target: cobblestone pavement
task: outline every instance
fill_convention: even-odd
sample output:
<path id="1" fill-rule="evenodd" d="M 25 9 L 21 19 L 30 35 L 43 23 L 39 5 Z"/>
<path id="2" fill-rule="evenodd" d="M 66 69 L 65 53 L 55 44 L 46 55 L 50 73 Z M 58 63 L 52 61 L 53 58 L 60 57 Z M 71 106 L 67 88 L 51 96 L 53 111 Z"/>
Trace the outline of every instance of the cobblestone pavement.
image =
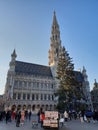
<path id="1" fill-rule="evenodd" d="M 81 124 L 80 120 L 71 120 L 73 121 L 69 121 L 66 123 L 65 124 L 62 128 L 59 128 L 59 130 L 98 130 L 98 122 L 94 124 L 93 122 L 89 123 L 84 123 L 86 122 L 82 123 Z M 24 126 L 16 127 L 16 125 L 14 121 L 10 122 L 7 124 L 4 122 L 6 121 L 0 122 L 0 130 L 45 130 L 39 126 L 41 125 L 39 123 L 38 128 L 32 128 L 32 121 L 27 121 L 29 120 L 25 121 L 25 122 Z"/>

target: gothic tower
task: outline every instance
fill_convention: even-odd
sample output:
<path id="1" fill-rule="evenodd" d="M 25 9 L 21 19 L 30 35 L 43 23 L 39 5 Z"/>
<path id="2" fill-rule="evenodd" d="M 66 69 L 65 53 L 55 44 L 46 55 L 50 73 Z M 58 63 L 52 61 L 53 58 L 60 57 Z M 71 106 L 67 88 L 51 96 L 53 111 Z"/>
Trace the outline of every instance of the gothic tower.
<path id="1" fill-rule="evenodd" d="M 52 73 L 55 78 L 56 75 L 56 71 L 58 59 L 62 48 L 61 43 L 60 36 L 60 32 L 58 23 L 56 18 L 56 14 L 54 10 L 54 12 L 52 26 L 51 34 L 50 41 L 49 58 L 48 56 L 49 60 L 49 66 L 51 67 Z"/>

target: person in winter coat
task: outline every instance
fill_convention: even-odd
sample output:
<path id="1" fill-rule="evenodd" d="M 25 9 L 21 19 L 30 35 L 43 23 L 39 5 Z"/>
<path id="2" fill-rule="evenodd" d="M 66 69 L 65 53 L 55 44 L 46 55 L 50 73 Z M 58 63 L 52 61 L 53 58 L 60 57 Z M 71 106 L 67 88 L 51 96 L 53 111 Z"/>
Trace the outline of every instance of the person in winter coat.
<path id="1" fill-rule="evenodd" d="M 65 122 L 66 121 L 68 121 L 68 114 L 66 110 L 64 113 Z"/>
<path id="2" fill-rule="evenodd" d="M 93 112 L 91 110 L 87 110 L 85 114 L 88 122 L 90 122 L 90 121 L 93 116 Z"/>
<path id="3" fill-rule="evenodd" d="M 45 118 L 45 116 L 44 112 L 41 112 L 40 117 L 41 127 L 43 127 L 43 122 Z"/>
<path id="4" fill-rule="evenodd" d="M 15 116 L 16 122 L 16 127 L 19 127 L 20 125 L 21 113 L 19 110 L 17 113 L 16 111 L 16 118 Z"/>
<path id="5" fill-rule="evenodd" d="M 21 113 L 21 125 L 25 125 L 24 124 L 25 112 L 23 110 Z"/>
<path id="6" fill-rule="evenodd" d="M 64 125 L 64 116 L 62 114 L 61 117 L 59 121 L 60 123 L 61 129 Z"/>
<path id="7" fill-rule="evenodd" d="M 31 120 L 31 116 L 32 114 L 30 110 L 28 113 L 29 118 L 29 122 Z"/>

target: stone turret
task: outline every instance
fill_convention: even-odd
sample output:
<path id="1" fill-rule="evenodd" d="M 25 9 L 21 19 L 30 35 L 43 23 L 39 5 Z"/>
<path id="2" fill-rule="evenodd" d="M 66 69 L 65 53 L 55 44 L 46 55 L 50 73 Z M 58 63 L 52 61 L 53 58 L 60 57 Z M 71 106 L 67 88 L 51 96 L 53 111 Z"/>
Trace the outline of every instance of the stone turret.
<path id="1" fill-rule="evenodd" d="M 8 70 L 13 71 L 14 71 L 15 67 L 15 65 L 16 57 L 17 57 L 15 49 L 14 49 L 13 53 L 11 55 L 11 60 L 10 65 L 9 63 L 10 69 Z"/>
<path id="2" fill-rule="evenodd" d="M 5 88 L 5 96 L 6 100 L 9 100 L 13 98 L 13 91 L 14 79 L 15 71 L 15 67 L 16 57 L 17 57 L 15 49 L 14 49 L 13 53 L 11 55 L 11 60 L 9 64 L 9 69 L 7 74 L 7 78 Z"/>

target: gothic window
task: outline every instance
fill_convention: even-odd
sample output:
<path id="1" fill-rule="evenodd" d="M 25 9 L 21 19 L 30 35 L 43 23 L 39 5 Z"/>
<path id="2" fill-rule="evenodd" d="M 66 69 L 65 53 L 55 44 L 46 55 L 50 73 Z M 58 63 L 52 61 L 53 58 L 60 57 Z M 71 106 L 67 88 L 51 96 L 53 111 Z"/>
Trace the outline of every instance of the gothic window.
<path id="1" fill-rule="evenodd" d="M 41 83 L 41 88 L 43 88 L 43 83 Z"/>
<path id="2" fill-rule="evenodd" d="M 48 89 L 49 85 L 47 82 L 47 87 Z"/>
<path id="3" fill-rule="evenodd" d="M 28 82 L 28 87 L 31 87 L 31 82 Z"/>
<path id="4" fill-rule="evenodd" d="M 38 94 L 36 94 L 36 100 L 38 100 Z"/>
<path id="5" fill-rule="evenodd" d="M 34 89 L 36 87 L 36 83 L 34 81 L 33 83 Z"/>
<path id="6" fill-rule="evenodd" d="M 18 85 L 18 81 L 15 81 L 14 84 L 15 87 L 19 86 Z"/>
<path id="7" fill-rule="evenodd" d="M 13 94 L 13 99 L 16 99 L 16 93 Z"/>
<path id="8" fill-rule="evenodd" d="M 31 82 L 28 82 L 27 86 L 27 90 L 28 88 L 30 91 L 31 87 Z"/>
<path id="9" fill-rule="evenodd" d="M 30 94 L 27 94 L 27 100 L 30 100 Z"/>
<path id="10" fill-rule="evenodd" d="M 41 94 L 41 100 L 43 100 L 43 94 Z"/>
<path id="11" fill-rule="evenodd" d="M 54 100 L 54 96 L 52 94 L 52 100 Z"/>
<path id="12" fill-rule="evenodd" d="M 51 88 L 53 89 L 53 84 L 51 84 Z"/>
<path id="13" fill-rule="evenodd" d="M 21 95 L 22 94 L 18 93 L 18 99 L 21 99 Z"/>
<path id="14" fill-rule="evenodd" d="M 24 81 L 23 83 L 23 87 L 26 88 L 27 88 L 27 82 Z"/>
<path id="15" fill-rule="evenodd" d="M 48 85 L 48 88 L 50 88 L 50 82 Z"/>
<path id="16" fill-rule="evenodd" d="M 39 82 L 37 82 L 37 87 L 39 87 Z"/>
<path id="17" fill-rule="evenodd" d="M 39 88 L 41 88 L 41 83 L 39 81 Z"/>
<path id="18" fill-rule="evenodd" d="M 32 100 L 34 100 L 34 94 L 32 94 Z"/>
<path id="19" fill-rule="evenodd" d="M 47 86 L 48 88 L 48 84 L 47 82 Z"/>
<path id="20" fill-rule="evenodd" d="M 22 86 L 22 82 L 20 80 L 19 82 L 19 88 L 23 87 Z"/>
<path id="21" fill-rule="evenodd" d="M 33 83 L 32 81 L 31 86 L 33 89 Z"/>
<path id="22" fill-rule="evenodd" d="M 31 83 L 31 87 L 33 88 L 34 87 L 34 83 L 32 81 Z"/>
<path id="23" fill-rule="evenodd" d="M 44 100 L 46 100 L 46 93 L 44 96 Z"/>
<path id="24" fill-rule="evenodd" d="M 53 41 L 54 39 L 54 34 L 53 36 Z"/>
<path id="25" fill-rule="evenodd" d="M 26 98 L 26 94 L 24 92 L 23 96 L 23 100 L 27 99 Z"/>
<path id="26" fill-rule="evenodd" d="M 50 100 L 50 95 L 48 95 L 48 100 Z"/>
<path id="27" fill-rule="evenodd" d="M 57 35 L 55 35 L 55 40 L 57 40 Z"/>
<path id="28" fill-rule="evenodd" d="M 37 86 L 37 82 L 35 82 L 35 89 Z"/>
<path id="29" fill-rule="evenodd" d="M 47 87 L 47 83 L 45 83 L 45 87 Z"/>

